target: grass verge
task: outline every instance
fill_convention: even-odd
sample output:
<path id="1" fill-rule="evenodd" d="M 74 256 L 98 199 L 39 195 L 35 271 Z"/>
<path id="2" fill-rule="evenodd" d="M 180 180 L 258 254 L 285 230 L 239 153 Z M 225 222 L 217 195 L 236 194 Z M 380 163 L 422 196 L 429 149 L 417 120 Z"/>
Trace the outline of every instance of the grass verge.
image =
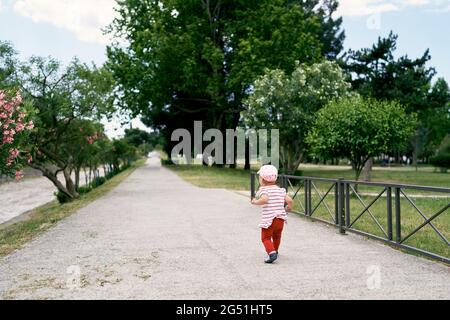
<path id="1" fill-rule="evenodd" d="M 144 164 L 146 160 L 139 160 L 128 169 L 117 175 L 101 186 L 82 196 L 78 199 L 72 202 L 61 205 L 56 200 L 32 210 L 28 214 L 28 219 L 5 227 L 0 230 L 0 257 L 5 256 L 22 247 L 24 244 L 42 234 L 60 221 L 76 212 L 96 200 L 100 198 L 123 182 L 133 171 Z"/>

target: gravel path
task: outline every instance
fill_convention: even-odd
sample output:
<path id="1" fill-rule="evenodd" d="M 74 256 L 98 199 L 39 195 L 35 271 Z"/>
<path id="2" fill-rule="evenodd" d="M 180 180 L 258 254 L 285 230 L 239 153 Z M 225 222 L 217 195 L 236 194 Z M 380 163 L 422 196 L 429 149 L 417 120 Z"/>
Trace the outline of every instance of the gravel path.
<path id="1" fill-rule="evenodd" d="M 380 244 L 354 236 L 339 236 L 334 229 L 292 215 L 287 225 L 279 261 L 273 265 L 263 264 L 264 252 L 259 239 L 259 209 L 249 205 L 248 198 L 231 191 L 200 189 L 183 181 L 173 173 L 156 165 L 154 161 L 148 165 L 139 169 L 117 188 L 104 197 L 84 208 L 20 250 L 0 260 L 0 298 L 5 299 L 246 299 L 450 299 L 450 267 L 402 253 Z"/>

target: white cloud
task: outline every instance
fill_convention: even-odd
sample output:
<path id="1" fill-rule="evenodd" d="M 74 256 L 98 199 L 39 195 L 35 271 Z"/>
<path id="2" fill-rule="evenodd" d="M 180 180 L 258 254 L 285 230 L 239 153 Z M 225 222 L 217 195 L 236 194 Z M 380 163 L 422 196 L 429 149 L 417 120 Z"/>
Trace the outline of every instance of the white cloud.
<path id="1" fill-rule="evenodd" d="M 104 36 L 101 29 L 105 27 L 112 22 L 115 14 L 113 9 L 115 4 L 114 0 L 54 0 L 16 0 L 14 6 L 14 10 L 21 15 L 31 18 L 34 22 L 39 23 L 43 22 L 52 24 L 59 28 L 65 29 L 75 33 L 78 39 L 85 42 L 105 44 L 109 42 L 107 36 Z"/>
<path id="2" fill-rule="evenodd" d="M 409 7 L 416 7 L 431 6 L 435 8 L 442 7 L 444 3 L 448 4 L 448 0 L 340 0 L 340 6 L 337 14 L 341 16 L 367 16 L 380 13 L 398 11 L 405 9 Z"/>
<path id="3" fill-rule="evenodd" d="M 339 15 L 348 16 L 364 16 L 371 15 L 376 13 L 380 13 L 399 10 L 398 6 L 392 3 L 389 3 L 385 1 L 375 0 L 340 0 L 340 6 L 338 12 Z"/>
<path id="4" fill-rule="evenodd" d="M 87 42 L 105 44 L 109 43 L 108 37 L 103 35 L 101 29 L 105 27 L 112 22 L 115 12 L 113 9 L 115 5 L 115 0 L 15 0 L 14 9 L 17 13 L 32 19 L 35 23 L 49 23 L 54 25 L 59 28 L 65 29 L 76 34 L 78 39 Z M 426 7 L 430 10 L 443 12 L 450 10 L 449 0 L 340 0 L 340 5 L 336 15 L 341 16 L 367 16 L 389 12 L 399 11 L 409 7 Z M 0 10 L 2 10 L 2 2 L 5 0 L 0 0 Z"/>

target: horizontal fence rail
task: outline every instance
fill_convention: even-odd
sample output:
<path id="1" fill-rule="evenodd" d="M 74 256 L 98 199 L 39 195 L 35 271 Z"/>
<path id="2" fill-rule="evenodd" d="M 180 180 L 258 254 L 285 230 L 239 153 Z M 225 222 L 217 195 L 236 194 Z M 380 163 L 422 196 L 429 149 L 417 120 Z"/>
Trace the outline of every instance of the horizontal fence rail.
<path id="1" fill-rule="evenodd" d="M 374 182 L 364 182 L 341 179 L 334 179 L 279 175 L 279 185 L 287 190 L 294 201 L 296 213 L 314 220 L 326 223 L 339 229 L 340 233 L 344 235 L 347 231 L 387 243 L 395 247 L 423 255 L 450 264 L 450 243 L 448 239 L 450 232 L 450 188 L 445 188 Z M 258 174 L 251 173 L 251 198 L 255 197 L 259 187 Z"/>

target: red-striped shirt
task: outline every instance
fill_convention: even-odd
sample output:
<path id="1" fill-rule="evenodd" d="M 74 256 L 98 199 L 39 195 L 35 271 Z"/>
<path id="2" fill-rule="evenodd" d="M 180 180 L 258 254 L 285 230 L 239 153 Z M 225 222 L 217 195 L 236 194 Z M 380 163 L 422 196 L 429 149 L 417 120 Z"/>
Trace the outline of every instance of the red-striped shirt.
<path id="1" fill-rule="evenodd" d="M 267 204 L 262 207 L 262 220 L 259 227 L 267 229 L 271 226 L 275 218 L 279 218 L 287 221 L 287 214 L 285 208 L 285 200 L 287 192 L 284 188 L 281 188 L 277 186 L 264 186 L 266 187 L 261 187 L 257 194 L 258 199 L 259 198 L 265 195 L 269 199 Z"/>

